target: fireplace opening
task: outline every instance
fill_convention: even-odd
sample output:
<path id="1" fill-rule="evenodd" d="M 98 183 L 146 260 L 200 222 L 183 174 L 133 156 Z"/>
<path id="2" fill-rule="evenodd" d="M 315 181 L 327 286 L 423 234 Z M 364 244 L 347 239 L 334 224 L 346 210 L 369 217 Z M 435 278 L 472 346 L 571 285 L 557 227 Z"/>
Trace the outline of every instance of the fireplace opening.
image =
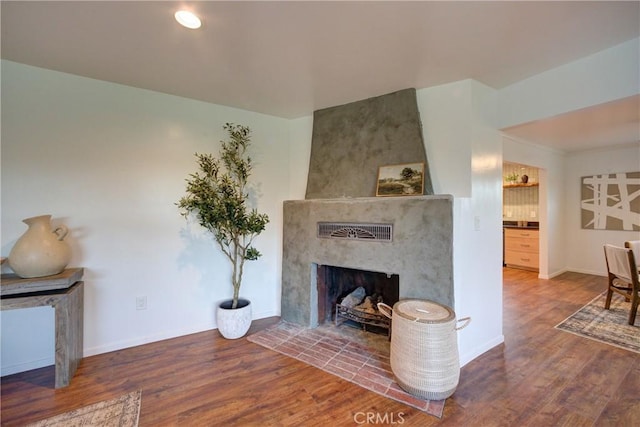
<path id="1" fill-rule="evenodd" d="M 366 331 L 389 335 L 390 321 L 377 310 L 377 302 L 383 302 L 392 307 L 399 299 L 399 275 L 354 269 L 335 266 L 317 265 L 318 314 L 318 323 L 336 322 L 334 324 L 356 327 Z"/>

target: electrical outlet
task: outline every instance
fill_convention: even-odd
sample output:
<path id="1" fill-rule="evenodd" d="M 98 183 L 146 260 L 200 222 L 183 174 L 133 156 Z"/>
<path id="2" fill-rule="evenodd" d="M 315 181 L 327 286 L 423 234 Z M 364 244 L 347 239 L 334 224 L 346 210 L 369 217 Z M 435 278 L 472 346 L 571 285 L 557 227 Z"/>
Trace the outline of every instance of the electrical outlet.
<path id="1" fill-rule="evenodd" d="M 146 310 L 147 308 L 147 297 L 145 296 L 138 296 L 140 297 L 136 297 L 136 310 Z"/>
<path id="2" fill-rule="evenodd" d="M 530 214 L 531 218 L 535 218 L 536 216 L 536 211 L 531 211 Z"/>

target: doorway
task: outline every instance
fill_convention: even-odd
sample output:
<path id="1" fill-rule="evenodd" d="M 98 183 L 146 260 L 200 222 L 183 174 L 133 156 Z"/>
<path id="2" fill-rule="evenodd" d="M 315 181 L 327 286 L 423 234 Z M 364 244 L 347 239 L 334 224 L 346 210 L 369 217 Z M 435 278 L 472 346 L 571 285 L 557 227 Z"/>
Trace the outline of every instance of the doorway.
<path id="1" fill-rule="evenodd" d="M 540 205 L 539 194 L 540 170 L 533 166 L 517 163 L 503 162 L 503 266 L 529 270 L 540 271 L 540 240 L 539 236 L 540 220 Z"/>

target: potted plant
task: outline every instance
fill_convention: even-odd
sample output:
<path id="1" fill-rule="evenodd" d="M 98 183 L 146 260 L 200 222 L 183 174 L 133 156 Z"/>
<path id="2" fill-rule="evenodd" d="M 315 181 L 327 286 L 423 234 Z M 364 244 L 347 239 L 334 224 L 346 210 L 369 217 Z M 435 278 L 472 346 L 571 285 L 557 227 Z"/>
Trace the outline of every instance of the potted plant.
<path id="1" fill-rule="evenodd" d="M 194 215 L 201 226 L 210 232 L 222 251 L 232 264 L 231 282 L 233 290 L 233 298 L 219 304 L 216 315 L 219 332 L 226 338 L 239 338 L 245 335 L 251 323 L 251 308 L 250 301 L 239 297 L 245 261 L 258 259 L 262 254 L 252 244 L 254 238 L 264 230 L 269 220 L 268 215 L 258 213 L 256 209 L 248 206 L 247 182 L 252 170 L 252 162 L 247 152 L 251 141 L 250 129 L 245 126 L 226 123 L 223 128 L 228 134 L 228 141 L 223 141 L 218 159 L 211 154 L 195 154 L 200 171 L 189 175 L 187 179 L 186 195 L 181 198 L 177 204 L 183 216 Z"/>
<path id="2" fill-rule="evenodd" d="M 517 182 L 519 177 L 519 175 L 518 174 L 514 172 L 505 176 L 505 181 L 510 184 L 513 184 Z"/>

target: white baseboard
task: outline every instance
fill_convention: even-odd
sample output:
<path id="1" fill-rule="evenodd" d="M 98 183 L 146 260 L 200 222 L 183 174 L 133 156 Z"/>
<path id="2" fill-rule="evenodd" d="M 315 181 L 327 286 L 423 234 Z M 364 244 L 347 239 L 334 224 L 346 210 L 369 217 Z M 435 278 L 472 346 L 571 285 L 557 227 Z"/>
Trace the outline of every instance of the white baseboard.
<path id="1" fill-rule="evenodd" d="M 55 358 L 53 356 L 35 360 L 27 361 L 12 365 L 2 366 L 0 375 L 4 376 L 27 371 L 44 367 L 51 366 L 55 364 Z"/>
<path id="2" fill-rule="evenodd" d="M 569 270 L 564 269 L 554 272 L 547 275 L 539 275 L 540 280 L 541 279 L 548 280 L 558 276 L 568 271 Z"/>
<path id="3" fill-rule="evenodd" d="M 565 268 L 554 272 L 548 275 L 539 275 L 539 279 L 544 279 L 546 280 L 554 278 L 564 273 L 569 272 L 573 272 L 592 275 L 599 276 L 605 276 L 606 278 L 606 273 L 599 271 L 587 270 L 583 269 L 569 268 Z"/>
<path id="4" fill-rule="evenodd" d="M 460 355 L 460 366 L 462 367 L 484 353 L 501 344 L 504 343 L 504 335 L 500 335 L 482 345 L 476 347 L 465 353 Z"/>
<path id="5" fill-rule="evenodd" d="M 572 268 L 568 268 L 564 271 L 567 271 L 579 273 L 606 277 L 607 273 L 606 272 L 589 270 L 583 269 Z"/>
<path id="6" fill-rule="evenodd" d="M 104 345 L 87 348 L 84 348 L 84 357 L 91 356 L 147 344 L 155 342 L 179 337 L 207 331 L 217 329 L 217 325 L 207 324 L 187 329 L 168 331 L 158 334 L 141 337 L 137 337 L 134 339 L 111 343 Z M 253 320 L 280 315 L 274 311 L 267 311 L 265 312 L 253 313 Z"/>
<path id="7" fill-rule="evenodd" d="M 87 357 L 110 352 L 152 343 L 155 342 L 201 332 L 213 329 L 212 325 L 208 324 L 209 325 L 199 325 L 201 326 L 182 330 L 167 331 L 162 333 L 138 337 L 132 339 L 109 343 L 102 345 L 91 347 L 85 347 L 83 351 L 83 357 Z"/>

